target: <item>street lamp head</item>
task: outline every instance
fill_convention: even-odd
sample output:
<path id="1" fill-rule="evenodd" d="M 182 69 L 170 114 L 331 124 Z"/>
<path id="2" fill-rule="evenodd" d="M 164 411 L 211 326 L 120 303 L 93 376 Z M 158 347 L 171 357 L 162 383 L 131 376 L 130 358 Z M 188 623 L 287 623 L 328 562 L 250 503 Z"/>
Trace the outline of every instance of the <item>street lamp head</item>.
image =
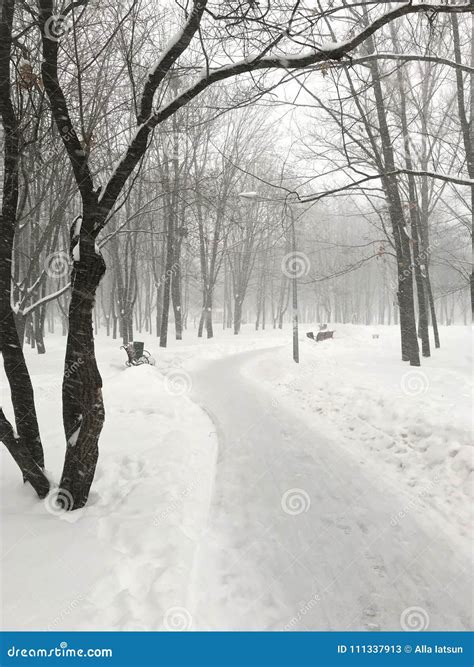
<path id="1" fill-rule="evenodd" d="M 239 197 L 249 199 L 255 199 L 258 197 L 258 193 L 255 191 L 249 191 L 247 192 L 242 192 L 238 194 Z"/>

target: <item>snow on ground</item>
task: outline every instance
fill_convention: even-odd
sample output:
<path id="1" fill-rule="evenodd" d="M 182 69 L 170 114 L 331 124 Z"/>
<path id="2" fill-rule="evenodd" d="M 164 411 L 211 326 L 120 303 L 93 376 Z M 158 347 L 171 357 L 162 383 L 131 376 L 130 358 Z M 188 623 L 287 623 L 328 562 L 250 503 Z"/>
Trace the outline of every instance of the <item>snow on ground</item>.
<path id="1" fill-rule="evenodd" d="M 197 340 L 192 330 L 162 351 L 153 337 L 136 335 L 156 357 L 156 367 L 125 368 L 120 342 L 98 336 L 97 355 L 104 382 L 106 424 L 101 438 L 99 466 L 87 508 L 57 516 L 48 500 L 40 503 L 24 485 L 6 450 L 0 449 L 2 627 L 9 629 L 364 629 L 399 629 L 399 612 L 419 603 L 431 613 L 431 629 L 455 629 L 469 626 L 464 596 L 466 563 L 469 476 L 472 468 L 470 433 L 470 330 L 459 327 L 442 328 L 442 349 L 415 371 L 399 361 L 396 328 L 337 326 L 336 339 L 317 344 L 305 338 L 302 326 L 300 365 L 291 362 L 291 331 L 254 332 L 248 325 L 239 337 L 217 329 L 215 340 Z M 45 356 L 26 350 L 35 390 L 48 471 L 52 480 L 59 481 L 64 453 L 60 399 L 60 382 L 65 340 L 50 335 Z M 307 488 L 312 502 L 300 511 L 284 493 Z M 11 415 L 8 397 L 3 399 L 5 410 Z M 433 536 L 441 539 L 433 551 Z"/>
<path id="2" fill-rule="evenodd" d="M 2 627 L 12 629 L 161 629 L 189 622 L 180 609 L 185 608 L 197 539 L 206 525 L 215 468 L 216 440 L 210 420 L 186 395 L 186 377 L 176 373 L 169 378 L 152 366 L 124 367 L 125 356 L 116 341 L 98 339 L 98 357 L 103 377 L 106 423 L 101 439 L 99 464 L 88 506 L 82 510 L 57 516 L 49 501 L 38 502 L 31 489 L 22 485 L 17 469 L 5 449 L 1 450 L 1 479 Z M 29 351 L 28 360 L 34 382 L 47 468 L 52 479 L 59 481 L 64 455 L 64 442 L 61 423 L 60 384 L 64 339 L 49 338 L 47 355 L 40 357 Z"/>
<path id="3" fill-rule="evenodd" d="M 470 327 L 441 327 L 441 349 L 432 351 L 432 358 L 422 360 L 421 369 L 400 362 L 398 327 L 375 327 L 335 325 L 335 339 L 318 343 L 306 338 L 301 340 L 301 362 L 298 366 L 292 361 L 291 350 L 283 349 L 261 358 L 246 368 L 246 376 L 263 384 L 281 399 L 281 404 L 325 433 L 383 476 L 383 483 L 396 488 L 405 487 L 409 498 L 393 516 L 393 522 L 400 522 L 408 511 L 423 512 L 427 504 L 433 507 L 441 514 L 447 529 L 452 526 L 458 534 L 467 538 L 472 524 L 473 455 L 472 438 L 472 339 Z M 308 324 L 304 330 L 312 330 Z"/>

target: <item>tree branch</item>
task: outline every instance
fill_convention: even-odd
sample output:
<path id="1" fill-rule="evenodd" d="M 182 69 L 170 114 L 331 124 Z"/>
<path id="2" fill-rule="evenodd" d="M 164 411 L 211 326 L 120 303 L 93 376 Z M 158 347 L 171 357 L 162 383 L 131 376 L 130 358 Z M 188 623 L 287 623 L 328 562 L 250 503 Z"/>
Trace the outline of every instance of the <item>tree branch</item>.
<path id="1" fill-rule="evenodd" d="M 40 13 L 39 18 L 43 49 L 43 60 L 41 68 L 43 81 L 51 106 L 51 111 L 72 165 L 76 181 L 83 200 L 87 202 L 93 192 L 93 182 L 86 154 L 71 121 L 70 115 L 66 100 L 59 81 L 58 72 L 58 54 L 59 42 L 48 37 L 48 24 L 54 20 L 53 13 L 53 0 L 39 0 Z"/>
<path id="2" fill-rule="evenodd" d="M 3 411 L 0 407 L 0 441 L 4 443 L 10 453 L 22 472 L 24 480 L 29 482 L 36 492 L 39 498 L 45 498 L 49 492 L 50 485 L 48 480 L 40 466 L 35 462 L 31 453 L 21 438 L 15 435 L 12 426 L 5 416 Z"/>
<path id="3" fill-rule="evenodd" d="M 363 65 L 374 60 L 394 60 L 402 62 L 410 62 L 414 61 L 429 62 L 449 66 L 467 73 L 474 73 L 474 67 L 469 66 L 449 59 L 436 56 L 426 56 L 414 54 L 406 54 L 384 53 L 380 53 L 369 55 L 358 58 L 354 58 L 349 61 L 339 64 L 346 66 Z"/>
<path id="4" fill-rule="evenodd" d="M 298 55 L 264 56 L 260 54 L 211 70 L 206 69 L 199 79 L 164 107 L 151 115 L 139 125 L 125 153 L 101 194 L 99 198 L 101 225 L 114 204 L 124 185 L 146 150 L 150 132 L 214 83 L 242 74 L 260 70 L 285 69 L 283 70 L 300 69 L 323 62 L 338 61 L 352 52 L 366 40 L 384 26 L 394 20 L 410 14 L 425 12 L 438 13 L 463 13 L 474 11 L 474 0 L 462 5 L 442 5 L 431 3 L 421 3 L 415 6 L 410 1 L 382 15 L 348 41 L 339 43 L 330 43 L 324 46 L 316 47 Z"/>
<path id="5" fill-rule="evenodd" d="M 157 88 L 173 65 L 186 49 L 189 45 L 195 33 L 198 31 L 203 14 L 208 0 L 194 0 L 192 9 L 185 25 L 182 29 L 172 40 L 155 66 L 150 72 L 144 87 L 138 119 L 139 124 L 143 123 L 151 114 L 154 94 Z"/>
<path id="6" fill-rule="evenodd" d="M 351 190 L 357 188 L 361 185 L 370 181 L 403 174 L 418 176 L 423 176 L 440 180 L 445 182 L 468 187 L 474 187 L 474 179 L 461 178 L 453 175 L 446 175 L 435 172 L 427 171 L 421 171 L 410 169 L 397 169 L 391 171 L 367 176 L 351 183 L 324 192 L 316 195 L 311 195 L 300 199 L 301 202 L 314 202 L 324 198 L 347 190 Z"/>

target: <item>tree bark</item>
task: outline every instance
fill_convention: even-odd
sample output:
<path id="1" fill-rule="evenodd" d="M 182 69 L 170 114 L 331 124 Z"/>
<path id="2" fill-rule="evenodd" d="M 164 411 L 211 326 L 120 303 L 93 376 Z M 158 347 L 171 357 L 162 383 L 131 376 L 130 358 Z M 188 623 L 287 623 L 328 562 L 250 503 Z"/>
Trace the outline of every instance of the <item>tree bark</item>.
<path id="1" fill-rule="evenodd" d="M 422 354 L 425 358 L 430 356 L 430 348 L 428 328 L 428 319 L 425 284 L 423 270 L 423 262 L 424 250 L 422 245 L 417 190 L 414 175 L 409 173 L 408 178 L 409 204 L 409 214 L 411 226 L 411 239 L 413 246 L 413 267 L 417 291 L 419 316 L 418 323 L 418 335 L 422 342 Z M 400 98 L 400 111 L 405 153 L 405 162 L 407 170 L 412 171 L 414 167 L 411 153 L 408 123 L 404 74 L 399 66 L 397 75 Z M 399 52 L 397 35 L 392 23 L 390 27 L 395 49 Z"/>
<path id="2" fill-rule="evenodd" d="M 242 303 L 239 298 L 234 298 L 234 335 L 238 335 L 240 331 L 241 326 L 242 312 Z"/>
<path id="3" fill-rule="evenodd" d="M 67 444 L 65 460 L 60 486 L 59 500 L 67 510 L 78 509 L 86 504 L 93 479 L 98 458 L 98 442 L 105 418 L 104 406 L 102 396 L 102 382 L 95 357 L 92 316 L 95 294 L 105 270 L 105 263 L 100 253 L 96 252 L 94 238 L 80 234 L 80 258 L 74 265 L 72 276 L 72 289 L 69 313 L 69 330 L 67 342 L 62 394 L 63 398 L 63 420 Z"/>
<path id="4" fill-rule="evenodd" d="M 411 252 L 408 234 L 406 230 L 404 213 L 396 175 L 382 177 L 382 182 L 386 195 L 392 227 L 397 259 L 398 277 L 398 302 L 400 310 L 400 320 L 402 359 L 409 361 L 412 366 L 419 366 L 420 362 L 414 305 L 412 267 Z M 388 172 L 395 172 L 395 161 L 384 101 L 378 64 L 375 60 L 370 66 L 373 86 L 385 167 Z M 369 53 L 374 53 L 375 49 L 372 38 L 368 38 Z"/>
<path id="5" fill-rule="evenodd" d="M 458 112 L 466 155 L 467 169 L 470 178 L 474 180 L 474 120 L 472 110 L 474 104 L 473 100 L 474 90 L 474 75 L 471 71 L 470 77 L 471 99 L 471 115 L 470 120 L 467 115 L 464 88 L 463 72 L 460 68 L 456 68 L 456 86 L 457 92 Z M 455 59 L 458 64 L 462 64 L 458 17 L 452 14 L 451 19 Z M 471 186 L 471 243 L 472 255 L 474 258 L 474 186 Z M 472 316 L 474 316 L 474 264 L 472 262 L 470 279 L 471 309 Z M 474 66 L 474 41 L 471 33 L 471 66 Z M 471 26 L 474 26 L 474 17 L 471 18 Z"/>
<path id="6" fill-rule="evenodd" d="M 12 264 L 19 189 L 18 167 L 19 163 L 19 148 L 18 125 L 11 100 L 10 63 L 14 0 L 6 0 L 2 3 L 0 18 L 0 110 L 4 131 L 4 176 L 2 208 L 0 218 L 0 348 L 3 357 L 5 373 L 9 384 L 18 437 L 14 436 L 13 429 L 3 413 L 1 413 L 0 437 L 21 469 L 24 480 L 29 481 L 40 497 L 47 495 L 49 488 L 49 483 L 43 472 L 44 464 L 44 457 L 36 413 L 33 388 L 24 357 L 11 305 L 11 286 Z"/>

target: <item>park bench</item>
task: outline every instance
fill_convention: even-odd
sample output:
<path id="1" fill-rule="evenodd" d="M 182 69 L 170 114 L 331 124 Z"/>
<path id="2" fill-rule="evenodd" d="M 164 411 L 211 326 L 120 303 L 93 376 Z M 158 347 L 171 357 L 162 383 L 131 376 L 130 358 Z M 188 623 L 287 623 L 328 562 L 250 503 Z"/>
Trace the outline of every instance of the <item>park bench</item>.
<path id="1" fill-rule="evenodd" d="M 315 337 L 313 332 L 307 332 L 307 337 L 318 342 L 328 339 L 332 339 L 334 334 L 334 331 L 324 330 L 320 330 Z"/>
<path id="2" fill-rule="evenodd" d="M 334 331 L 325 330 L 323 331 L 319 331 L 316 336 L 316 342 L 319 342 L 328 339 L 332 339 L 334 334 Z"/>
<path id="3" fill-rule="evenodd" d="M 148 364 L 153 363 L 149 352 L 144 349 L 144 342 L 134 341 L 120 347 L 127 352 L 127 361 L 125 362 L 127 366 L 134 366 L 144 364 Z"/>

